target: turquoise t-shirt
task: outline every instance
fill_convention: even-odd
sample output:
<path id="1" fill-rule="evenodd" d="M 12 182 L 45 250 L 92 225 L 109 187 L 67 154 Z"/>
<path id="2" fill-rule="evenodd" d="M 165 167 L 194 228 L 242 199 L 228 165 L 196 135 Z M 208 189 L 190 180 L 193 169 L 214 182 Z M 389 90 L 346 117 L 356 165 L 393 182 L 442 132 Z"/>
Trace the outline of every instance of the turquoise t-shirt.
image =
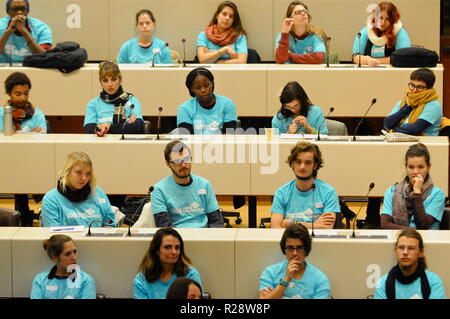
<path id="1" fill-rule="evenodd" d="M 293 219 L 302 222 L 311 222 L 316 220 L 321 215 L 326 212 L 332 212 L 339 213 L 340 211 L 339 201 L 337 193 L 332 186 L 318 179 L 317 178 L 314 182 L 316 186 L 314 193 L 314 209 L 312 206 L 313 191 L 311 190 L 305 192 L 299 191 L 296 185 L 296 180 L 292 180 L 278 189 L 275 193 L 271 209 L 271 213 L 283 214 L 285 219 Z"/>
<path id="2" fill-rule="evenodd" d="M 410 284 L 403 284 L 395 280 L 395 291 L 396 299 L 424 299 L 421 290 L 421 281 L 420 277 Z M 430 271 L 425 270 L 426 275 L 428 279 L 431 290 L 430 294 L 429 299 L 446 299 L 445 289 L 442 281 L 437 275 Z M 375 290 L 374 299 L 387 299 L 385 284 L 387 279 L 388 274 L 386 274 L 377 282 Z"/>
<path id="3" fill-rule="evenodd" d="M 91 222 L 95 220 L 110 220 L 113 222 L 108 226 L 115 226 L 115 216 L 112 210 L 107 196 L 103 190 L 98 186 L 97 186 L 94 194 L 91 194 L 84 202 L 72 202 L 64 196 L 55 188 L 46 193 L 42 201 L 41 215 L 43 227 L 64 226 L 69 226 L 82 225 L 88 227 Z M 93 223 L 92 227 L 100 227 L 105 226 L 100 223 Z"/>
<path id="4" fill-rule="evenodd" d="M 18 36 L 13 32 L 9 37 L 6 43 L 3 51 L 0 55 L 0 63 L 9 63 L 12 58 L 12 63 L 22 63 L 25 56 L 31 55 L 32 54 L 23 36 Z M 27 20 L 30 26 L 31 30 L 31 35 L 36 41 L 39 45 L 44 44 L 52 44 L 52 32 L 49 26 L 43 22 L 35 18 L 27 17 Z M 8 16 L 0 19 L 0 35 L 3 35 L 6 30 L 12 17 Z"/>
<path id="5" fill-rule="evenodd" d="M 32 132 L 35 128 L 39 127 L 43 129 L 38 133 L 47 133 L 47 128 L 46 119 L 43 113 L 40 109 L 36 108 L 35 107 L 35 112 L 31 118 L 22 122 L 21 124 L 21 128 L 19 132 Z M 0 106 L 0 131 L 4 131 L 4 108 Z"/>
<path id="6" fill-rule="evenodd" d="M 432 124 L 426 128 L 423 133 L 426 136 L 439 136 L 440 127 L 443 115 L 442 105 L 437 100 L 426 103 L 424 108 L 418 119 L 422 119 Z M 400 110 L 401 101 L 398 101 L 395 105 L 391 112 L 388 116 L 397 112 Z M 408 120 L 409 116 L 402 124 L 402 126 L 409 124 Z"/>
<path id="7" fill-rule="evenodd" d="M 207 39 L 205 31 L 203 31 L 198 35 L 197 40 L 197 51 L 199 47 L 205 47 L 210 50 L 218 50 L 222 47 Z M 242 34 L 237 37 L 237 38 L 233 44 L 230 44 L 235 52 L 239 54 L 240 53 L 248 53 L 247 44 L 247 39 L 246 35 Z M 228 55 L 228 54 L 224 54 L 218 59 L 223 60 L 228 60 L 232 58 Z"/>
<path id="8" fill-rule="evenodd" d="M 35 276 L 32 286 L 30 299 L 96 299 L 96 288 L 94 279 L 87 273 L 79 269 L 76 273 L 77 275 L 74 281 L 72 275 L 67 278 L 61 278 L 55 277 L 56 266 L 50 271 L 45 271 Z"/>
<path id="9" fill-rule="evenodd" d="M 197 96 L 186 101 L 179 106 L 177 114 L 177 126 L 184 122 L 185 123 L 193 125 L 194 130 L 194 134 L 205 135 L 222 134 L 222 128 L 224 123 L 237 120 L 236 105 L 230 98 L 215 94 L 216 102 L 213 108 L 208 110 L 202 107 L 198 101 Z"/>
<path id="10" fill-rule="evenodd" d="M 171 174 L 154 185 L 154 189 L 151 195 L 151 209 L 154 215 L 163 212 L 169 212 L 173 227 L 188 227 L 197 228 L 208 227 L 208 219 L 206 214 L 217 211 L 219 207 L 214 191 L 210 182 L 204 178 L 197 175 L 191 174 L 192 182 L 189 186 L 182 186 L 176 183 Z"/>
<path id="11" fill-rule="evenodd" d="M 114 104 L 104 102 L 99 96 L 89 101 L 86 107 L 86 114 L 84 120 L 84 125 L 92 123 L 101 124 L 109 123 L 113 123 L 114 109 Z M 125 115 L 127 120 L 134 114 L 136 115 L 136 119 L 143 119 L 142 114 L 142 110 L 140 101 L 133 95 L 127 102 L 125 106 Z"/>
<path id="12" fill-rule="evenodd" d="M 368 34 L 367 27 L 360 30 L 361 36 L 360 40 L 357 35 L 354 40 L 353 51 L 354 54 L 360 54 L 364 55 L 368 39 Z M 396 39 L 395 50 L 401 49 L 402 48 L 411 47 L 411 42 L 407 32 L 403 27 L 396 35 Z M 370 56 L 374 58 L 381 58 L 385 57 L 385 46 L 376 46 L 374 43 L 373 45 Z"/>
<path id="13" fill-rule="evenodd" d="M 118 54 L 117 59 L 118 63 L 145 63 L 152 62 L 155 55 L 155 64 L 173 64 L 173 60 L 172 60 L 169 47 L 165 45 L 165 42 L 155 37 L 152 38 L 152 46 L 145 48 L 141 47 L 138 43 L 138 38 L 136 37 L 125 42 L 121 47 Z"/>
<path id="14" fill-rule="evenodd" d="M 309 125 L 313 127 L 314 129 L 318 130 L 319 126 L 322 125 L 320 129 L 320 134 L 328 134 L 328 131 L 323 113 L 320 107 L 313 105 L 309 108 L 307 119 Z M 290 117 L 286 119 L 281 113 L 277 113 L 272 119 L 272 128 L 278 128 L 279 133 L 287 133 L 289 127 L 292 123 L 294 118 Z M 296 134 L 307 133 L 305 128 L 299 124 L 297 129 Z"/>
<path id="15" fill-rule="evenodd" d="M 296 54 L 306 54 L 316 52 L 326 52 L 326 47 L 323 39 L 318 36 L 314 34 L 309 34 L 305 39 L 301 40 L 297 39 L 289 33 L 289 51 Z M 279 33 L 276 38 L 275 44 L 275 48 L 277 48 L 281 37 L 281 33 Z M 294 63 L 289 60 L 284 64 L 289 64 Z"/>
<path id="16" fill-rule="evenodd" d="M 282 297 L 284 299 L 328 299 L 330 295 L 330 284 L 326 275 L 320 270 L 309 263 L 306 263 L 305 272 L 300 280 L 293 278 L 289 283 Z M 285 278 L 288 261 L 286 260 L 270 266 L 264 269 L 260 277 L 259 291 L 270 287 L 274 289 L 279 284 L 280 280 Z"/>
<path id="17" fill-rule="evenodd" d="M 430 226 L 429 230 L 439 230 L 439 224 L 442 219 L 445 202 L 445 194 L 443 190 L 436 186 L 433 186 L 431 193 L 424 202 L 424 207 L 427 214 L 433 216 L 437 221 Z M 389 187 L 385 193 L 382 207 L 381 214 L 385 214 L 393 217 L 393 198 L 395 190 L 396 185 L 392 185 L 394 186 Z M 414 214 L 411 218 L 409 226 L 413 228 L 417 228 L 414 222 Z"/>
<path id="18" fill-rule="evenodd" d="M 158 280 L 152 283 L 148 282 L 145 278 L 144 274 L 142 272 L 137 274 L 134 280 L 134 299 L 166 299 L 167 291 L 172 283 L 177 277 L 174 273 L 167 282 L 165 282 Z M 201 286 L 203 291 L 202 283 L 199 272 L 193 267 L 188 267 L 189 269 L 186 275 L 186 277 L 191 279 L 197 282 Z"/>

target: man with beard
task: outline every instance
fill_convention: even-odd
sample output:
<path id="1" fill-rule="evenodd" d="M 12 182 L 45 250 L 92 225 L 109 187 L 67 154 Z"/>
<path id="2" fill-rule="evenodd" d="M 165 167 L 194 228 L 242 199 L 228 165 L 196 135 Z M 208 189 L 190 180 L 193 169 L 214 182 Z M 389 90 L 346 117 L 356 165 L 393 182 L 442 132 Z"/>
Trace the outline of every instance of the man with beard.
<path id="1" fill-rule="evenodd" d="M 299 142 L 291 149 L 291 153 L 286 162 L 292 169 L 296 178 L 281 187 L 276 191 L 271 209 L 271 228 L 285 228 L 291 224 L 300 223 L 308 228 L 312 228 L 312 222 L 314 222 L 314 228 L 321 229 L 329 229 L 333 228 L 336 218 L 336 213 L 340 213 L 339 199 L 336 191 L 332 186 L 317 178 L 318 171 L 323 165 L 322 155 L 317 145 L 307 142 Z"/>
<path id="2" fill-rule="evenodd" d="M 154 189 L 151 196 L 151 208 L 154 215 L 156 226 L 161 227 L 169 226 L 174 227 L 191 227 L 195 228 L 206 227 L 223 227 L 223 220 L 216 197 L 210 182 L 204 178 L 191 173 L 191 165 L 192 159 L 190 149 L 182 142 L 177 140 L 171 142 L 165 147 L 164 154 L 166 164 L 172 172 L 172 175 L 166 177 L 154 185 Z"/>
<path id="3" fill-rule="evenodd" d="M 41 53 L 51 49 L 52 43 L 52 33 L 50 27 L 43 22 L 35 18 L 28 17 L 30 8 L 28 0 L 7 0 L 6 5 L 7 17 L 0 19 L 0 63 L 21 63 L 26 55 Z"/>
<path id="4" fill-rule="evenodd" d="M 424 245 L 421 235 L 414 229 L 409 228 L 403 230 L 398 236 L 397 242 L 395 248 L 395 254 L 398 264 L 394 267 L 377 282 L 374 299 L 446 299 L 445 290 L 441 279 L 433 272 L 426 270 L 427 266 L 424 254 Z"/>
<path id="5" fill-rule="evenodd" d="M 31 82 L 27 75 L 21 72 L 13 72 L 5 81 L 5 90 L 10 99 L 5 103 L 11 106 L 13 118 L 13 130 L 16 132 L 23 132 L 46 133 L 47 131 L 46 119 L 43 113 L 40 109 L 34 107 L 28 100 L 31 87 Z M 32 211 L 29 210 L 28 199 L 28 194 L 15 194 L 15 209 L 21 213 L 21 226 L 32 226 L 34 216 Z M 0 131 L 4 131 L 4 108 L 0 106 Z M 36 196 L 33 196 L 37 202 L 40 199 Z"/>

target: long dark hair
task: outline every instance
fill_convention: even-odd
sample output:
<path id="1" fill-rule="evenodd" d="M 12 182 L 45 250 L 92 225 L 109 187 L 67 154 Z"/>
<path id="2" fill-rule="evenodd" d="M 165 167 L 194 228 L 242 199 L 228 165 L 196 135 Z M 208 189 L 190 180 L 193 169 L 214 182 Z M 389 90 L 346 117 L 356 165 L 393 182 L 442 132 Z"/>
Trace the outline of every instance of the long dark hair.
<path id="1" fill-rule="evenodd" d="M 158 253 L 161 247 L 163 238 L 166 236 L 170 235 L 178 239 L 180 243 L 180 254 L 178 259 L 174 266 L 174 273 L 178 277 L 185 276 L 188 271 L 188 266 L 192 264 L 191 260 L 184 254 L 184 243 L 180 234 L 175 229 L 168 227 L 160 228 L 155 234 L 151 242 L 148 250 L 144 256 L 139 267 L 139 272 L 143 272 L 145 278 L 148 282 L 152 283 L 160 279 L 163 272 L 163 270 Z"/>
<path id="2" fill-rule="evenodd" d="M 312 104 L 307 94 L 301 85 L 296 81 L 291 81 L 286 84 L 282 90 L 281 94 L 279 98 L 280 99 L 281 107 L 278 113 L 278 118 L 280 118 L 280 115 L 286 119 L 294 115 L 294 113 L 289 110 L 285 109 L 285 104 L 293 101 L 294 100 L 298 100 L 301 105 L 300 111 L 300 115 L 307 117 L 310 107 Z"/>
<path id="3" fill-rule="evenodd" d="M 233 19 L 233 23 L 231 27 L 235 32 L 236 35 L 242 34 L 246 35 L 246 32 L 243 27 L 241 21 L 238 9 L 236 4 L 230 1 L 222 1 L 224 2 L 220 3 L 210 22 L 210 24 L 217 24 L 218 22 L 217 17 L 222 10 L 226 7 L 230 7 L 233 10 L 234 14 Z"/>
<path id="4" fill-rule="evenodd" d="M 180 277 L 176 279 L 175 279 L 171 285 L 170 286 L 167 292 L 166 299 L 187 299 L 188 289 L 189 291 L 189 285 L 192 284 L 196 285 L 199 289 L 202 296 L 202 289 L 199 283 L 194 280 L 191 279 L 186 277 Z"/>

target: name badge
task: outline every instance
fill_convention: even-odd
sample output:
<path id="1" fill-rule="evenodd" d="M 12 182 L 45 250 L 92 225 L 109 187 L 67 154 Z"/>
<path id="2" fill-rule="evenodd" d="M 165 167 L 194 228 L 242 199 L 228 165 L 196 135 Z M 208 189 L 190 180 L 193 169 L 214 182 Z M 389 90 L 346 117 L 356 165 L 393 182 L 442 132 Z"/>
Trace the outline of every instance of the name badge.
<path id="1" fill-rule="evenodd" d="M 319 202 L 315 203 L 316 208 L 323 208 L 323 203 L 322 202 Z"/>
<path id="2" fill-rule="evenodd" d="M 205 195 L 206 193 L 206 189 L 200 189 L 198 192 L 199 195 Z"/>
<path id="3" fill-rule="evenodd" d="M 153 51 L 154 54 L 158 53 L 162 50 L 159 48 L 154 48 Z"/>
<path id="4" fill-rule="evenodd" d="M 58 286 L 46 286 L 46 289 L 50 291 L 57 291 L 58 290 Z"/>
<path id="5" fill-rule="evenodd" d="M 99 203 L 103 204 L 106 203 L 106 199 L 104 198 L 102 198 L 98 197 L 98 198 Z"/>

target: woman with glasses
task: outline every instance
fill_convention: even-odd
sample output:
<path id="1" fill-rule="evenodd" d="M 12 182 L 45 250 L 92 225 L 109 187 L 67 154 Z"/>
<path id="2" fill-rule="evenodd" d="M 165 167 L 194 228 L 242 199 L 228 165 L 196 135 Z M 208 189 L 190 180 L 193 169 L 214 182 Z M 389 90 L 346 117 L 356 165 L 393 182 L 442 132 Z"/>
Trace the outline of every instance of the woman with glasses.
<path id="1" fill-rule="evenodd" d="M 197 41 L 197 55 L 200 63 L 213 63 L 236 64 L 246 63 L 248 54 L 246 32 L 242 26 L 237 6 L 232 1 L 224 1 L 220 3 L 209 24 L 198 36 Z"/>
<path id="2" fill-rule="evenodd" d="M 400 48 L 410 47 L 411 43 L 407 32 L 403 27 L 398 10 L 392 2 L 380 2 L 371 13 L 367 20 L 367 26 L 360 30 L 354 41 L 352 58 L 354 63 L 359 64 L 373 66 L 377 66 L 381 64 L 389 64 L 391 53 Z"/>
<path id="3" fill-rule="evenodd" d="M 395 247 L 395 256 L 398 264 L 394 267 L 377 282 L 374 298 L 377 299 L 446 299 L 445 288 L 441 279 L 438 275 L 426 269 L 427 265 L 424 253 L 424 244 L 420 233 L 413 229 L 404 229 L 399 235 Z"/>
<path id="4" fill-rule="evenodd" d="M 276 63 L 283 64 L 291 63 L 308 64 L 322 64 L 326 56 L 327 36 L 323 30 L 311 23 L 311 16 L 306 5 L 300 1 L 294 1 L 289 4 L 282 26 L 281 32 L 276 39 L 276 50 L 275 57 Z"/>
<path id="5" fill-rule="evenodd" d="M 407 228 L 428 229 L 439 230 L 439 224 L 442 219 L 445 201 L 445 194 L 443 190 L 434 185 L 430 175 L 431 163 L 430 155 L 427 147 L 423 144 L 419 143 L 410 146 L 405 156 L 405 162 L 406 176 L 402 181 L 392 186 L 385 192 L 381 215 L 381 227 L 387 229 L 403 229 Z"/>
<path id="6" fill-rule="evenodd" d="M 328 299 L 330 296 L 330 284 L 326 275 L 321 271 L 305 260 L 311 250 L 312 239 L 306 227 L 301 224 L 292 224 L 285 229 L 280 242 L 280 246 L 281 250 L 286 257 L 286 260 L 265 268 L 260 277 L 259 294 L 259 299 L 278 299 L 282 298 L 303 299 Z"/>
<path id="7" fill-rule="evenodd" d="M 165 42 L 156 37 L 152 36 L 156 28 L 156 21 L 152 12 L 146 8 L 136 13 L 136 31 L 138 35 L 124 43 L 121 47 L 117 59 L 118 63 L 149 63 L 153 61 L 158 64 L 171 64 L 173 63 L 169 49 Z"/>
<path id="8" fill-rule="evenodd" d="M 421 68 L 412 72 L 408 86 L 409 90 L 406 93 L 402 101 L 397 102 L 392 111 L 384 121 L 384 125 L 385 129 L 393 132 L 397 132 L 414 135 L 438 136 L 443 114 L 441 105 L 438 100 L 439 98 L 433 86 L 435 82 L 435 74 L 429 69 L 425 68 Z"/>
<path id="9" fill-rule="evenodd" d="M 279 133 L 296 134 L 300 134 L 304 133 L 309 134 L 316 134 L 320 128 L 320 134 L 328 134 L 328 131 L 323 113 L 320 107 L 313 105 L 309 99 L 305 91 L 299 83 L 295 81 L 293 81 L 286 84 L 282 90 L 279 99 L 280 99 L 281 107 L 277 114 L 272 118 L 272 128 L 278 128 Z"/>
<path id="10" fill-rule="evenodd" d="M 139 267 L 139 271 L 134 280 L 134 299 L 165 299 L 169 288 L 174 281 L 179 277 L 187 277 L 202 285 L 200 275 L 196 268 L 192 267 L 192 261 L 185 255 L 184 244 L 182 237 L 175 229 L 169 227 L 165 227 L 159 229 L 155 234 L 146 253 L 143 258 Z"/>
<path id="11" fill-rule="evenodd" d="M 121 88 L 122 76 L 119 67 L 115 61 L 107 61 L 101 63 L 99 67 L 99 78 L 102 89 L 100 96 L 89 101 L 86 107 L 86 114 L 84 120 L 84 131 L 88 134 L 95 134 L 100 137 L 110 134 L 144 134 L 144 123 L 142 115 L 141 102 L 131 93 L 126 92 Z"/>

